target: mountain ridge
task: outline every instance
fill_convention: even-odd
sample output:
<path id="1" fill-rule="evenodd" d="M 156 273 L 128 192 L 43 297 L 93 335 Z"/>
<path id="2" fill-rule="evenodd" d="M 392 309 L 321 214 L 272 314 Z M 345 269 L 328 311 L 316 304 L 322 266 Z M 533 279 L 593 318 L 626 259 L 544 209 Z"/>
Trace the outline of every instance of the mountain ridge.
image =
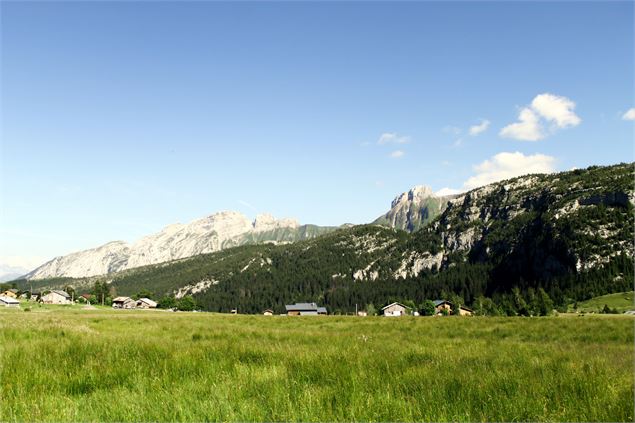
<path id="1" fill-rule="evenodd" d="M 314 236 L 337 229 L 333 227 L 321 227 L 313 225 L 300 225 L 296 219 L 275 219 L 271 214 L 259 214 L 252 221 L 241 213 L 233 211 L 221 211 L 202 218 L 196 219 L 187 224 L 176 223 L 167 225 L 160 231 L 145 236 L 130 244 L 123 241 L 112 241 L 97 247 L 76 252 L 63 256 L 56 257 L 24 275 L 28 279 L 37 279 L 63 277 L 88 277 L 102 275 L 137 267 L 164 262 L 217 251 L 227 248 L 255 242 L 289 242 Z"/>

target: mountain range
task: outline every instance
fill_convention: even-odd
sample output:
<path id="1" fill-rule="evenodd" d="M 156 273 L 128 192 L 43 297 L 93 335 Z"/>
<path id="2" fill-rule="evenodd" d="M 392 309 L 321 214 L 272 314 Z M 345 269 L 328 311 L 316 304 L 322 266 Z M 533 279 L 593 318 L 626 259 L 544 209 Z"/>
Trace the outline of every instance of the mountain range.
<path id="1" fill-rule="evenodd" d="M 239 212 L 223 211 L 186 224 L 170 224 L 158 233 L 149 235 L 132 244 L 121 241 L 113 241 L 98 247 L 54 258 L 26 274 L 26 279 L 37 279 L 61 277 L 87 277 L 107 274 L 137 267 L 165 262 L 218 251 L 237 246 L 264 243 L 286 243 L 309 239 L 338 229 L 338 227 L 326 227 L 314 225 L 300 225 L 295 219 L 283 219 L 277 220 L 269 214 L 260 214 L 252 221 Z M 428 186 L 417 186 L 408 192 L 402 193 L 394 199 L 388 212 L 377 219 L 373 223 L 413 232 L 423 226 L 443 211 L 449 197 L 437 197 Z"/>
<path id="2" fill-rule="evenodd" d="M 37 281 L 37 286 L 61 286 L 69 284 L 81 289 L 88 288 L 95 282 L 104 281 L 120 294 L 131 295 L 141 290 L 150 291 L 158 297 L 192 295 L 205 310 L 226 311 L 232 308 L 254 313 L 264 308 L 284 309 L 284 304 L 294 301 L 315 301 L 327 305 L 331 310 L 350 311 L 358 304 L 383 304 L 391 300 L 421 300 L 457 295 L 467 304 L 473 304 L 483 297 L 493 298 L 503 307 L 520 307 L 519 292 L 531 299 L 533 290 L 542 289 L 559 305 L 600 295 L 632 289 L 633 283 L 635 175 L 632 163 L 551 174 L 528 175 L 484 186 L 447 200 L 436 216 L 418 230 L 410 232 L 391 227 L 398 222 L 407 229 L 415 226 L 409 213 L 402 212 L 418 201 L 415 192 L 405 194 L 406 203 L 394 200 L 392 210 L 377 220 L 390 226 L 375 224 L 341 227 L 304 240 L 278 245 L 272 243 L 245 245 L 167 262 L 132 268 L 92 278 Z M 391 220 L 392 215 L 406 218 Z"/>

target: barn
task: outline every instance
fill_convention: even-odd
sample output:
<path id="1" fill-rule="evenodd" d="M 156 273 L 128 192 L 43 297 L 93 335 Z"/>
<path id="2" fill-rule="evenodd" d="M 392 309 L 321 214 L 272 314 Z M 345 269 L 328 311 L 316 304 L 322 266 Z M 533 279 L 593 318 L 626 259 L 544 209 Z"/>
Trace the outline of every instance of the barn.
<path id="1" fill-rule="evenodd" d="M 121 309 L 133 309 L 135 308 L 137 303 L 132 298 L 128 297 L 124 297 L 120 296 L 121 297 L 117 297 L 112 300 L 112 308 Z"/>
<path id="2" fill-rule="evenodd" d="M 139 298 L 141 299 L 137 300 L 136 307 L 139 308 L 145 309 L 156 308 L 158 304 L 154 301 L 150 299 L 146 298 Z"/>

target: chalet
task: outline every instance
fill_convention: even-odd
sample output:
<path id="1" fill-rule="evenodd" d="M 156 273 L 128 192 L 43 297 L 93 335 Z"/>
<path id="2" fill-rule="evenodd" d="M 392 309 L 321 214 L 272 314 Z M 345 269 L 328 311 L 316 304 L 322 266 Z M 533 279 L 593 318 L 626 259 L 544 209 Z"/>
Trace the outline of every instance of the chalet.
<path id="1" fill-rule="evenodd" d="M 64 291 L 58 290 L 52 290 L 47 294 L 41 297 L 41 301 L 46 304 L 71 304 L 71 296 Z"/>
<path id="2" fill-rule="evenodd" d="M 136 307 L 144 309 L 157 308 L 157 302 L 147 298 L 139 298 L 141 299 L 137 300 Z"/>
<path id="3" fill-rule="evenodd" d="M 272 316 L 274 314 L 273 310 L 269 309 L 267 309 L 263 311 L 263 315 L 268 316 Z"/>
<path id="4" fill-rule="evenodd" d="M 112 308 L 121 309 L 133 309 L 135 308 L 137 303 L 132 298 L 128 297 L 124 297 L 120 296 L 121 297 L 117 297 L 112 300 Z"/>
<path id="5" fill-rule="evenodd" d="M 436 300 L 432 303 L 434 303 L 435 311 L 434 315 L 443 315 L 445 310 L 449 316 L 450 313 L 451 315 L 452 309 L 452 303 L 446 300 Z"/>
<path id="6" fill-rule="evenodd" d="M 292 305 L 284 305 L 288 316 L 298 316 L 321 315 L 326 315 L 327 311 L 325 307 L 318 307 L 316 303 L 296 303 Z"/>
<path id="7" fill-rule="evenodd" d="M 84 301 L 86 303 L 90 303 L 91 295 L 92 294 L 85 293 L 81 295 L 80 296 L 78 299 Z"/>
<path id="8" fill-rule="evenodd" d="M 462 316 L 469 316 L 473 315 L 473 310 L 463 306 L 460 306 L 459 309 L 459 315 Z"/>
<path id="9" fill-rule="evenodd" d="M 389 317 L 396 317 L 408 314 L 408 310 L 411 308 L 397 302 L 394 302 L 382 308 L 381 310 L 384 316 Z"/>
<path id="10" fill-rule="evenodd" d="M 454 307 L 452 303 L 446 300 L 434 300 L 435 310 L 435 315 L 443 315 L 445 310 L 449 316 L 451 314 Z M 469 316 L 473 315 L 473 310 L 463 306 L 459 306 L 459 316 Z"/>
<path id="11" fill-rule="evenodd" d="M 20 306 L 20 302 L 15 298 L 2 295 L 0 295 L 0 307 L 4 306 L 5 307 L 18 307 Z"/>
<path id="12" fill-rule="evenodd" d="M 7 297 L 13 298 L 17 298 L 18 296 L 18 290 L 16 289 L 8 289 L 0 294 L 1 295 Z"/>

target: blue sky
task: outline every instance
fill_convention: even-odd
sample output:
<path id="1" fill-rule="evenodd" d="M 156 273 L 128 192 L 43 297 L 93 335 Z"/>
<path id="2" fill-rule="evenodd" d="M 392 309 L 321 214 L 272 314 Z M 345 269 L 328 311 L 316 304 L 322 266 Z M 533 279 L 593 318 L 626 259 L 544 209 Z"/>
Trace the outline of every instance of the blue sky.
<path id="1" fill-rule="evenodd" d="M 0 263 L 31 266 L 45 259 L 119 239 L 132 241 L 174 222 L 186 222 L 222 210 L 238 210 L 252 217 L 261 212 L 322 225 L 369 222 L 388 209 L 393 196 L 421 183 L 439 189 L 462 190 L 527 170 L 551 171 L 633 160 L 633 124 L 627 111 L 634 107 L 633 2 L 460 2 L 352 3 L 86 2 L 1 2 L 2 100 Z"/>

